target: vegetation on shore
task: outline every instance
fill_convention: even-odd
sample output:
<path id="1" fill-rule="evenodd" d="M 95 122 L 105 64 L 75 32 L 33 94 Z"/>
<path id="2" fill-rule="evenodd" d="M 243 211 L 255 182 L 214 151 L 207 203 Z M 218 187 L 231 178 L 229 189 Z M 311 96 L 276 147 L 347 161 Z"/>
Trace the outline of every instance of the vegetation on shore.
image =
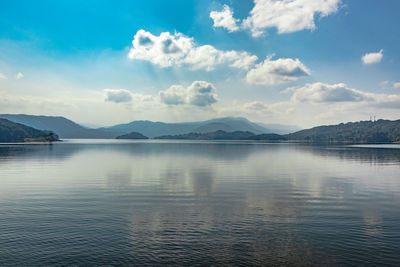
<path id="1" fill-rule="evenodd" d="M 0 119 L 0 142 L 46 142 L 59 141 L 58 136 L 52 132 L 39 130 L 33 128 L 22 124 L 12 122 L 6 119 Z"/>
<path id="2" fill-rule="evenodd" d="M 400 141 L 400 120 L 393 121 L 387 120 L 380 120 L 376 121 L 366 121 L 343 123 L 336 125 L 324 126 L 320 126 L 309 129 L 303 130 L 291 134 L 283 135 L 289 140 L 317 143 L 394 143 Z"/>
<path id="3" fill-rule="evenodd" d="M 400 120 L 393 121 L 385 120 L 379 120 L 377 121 L 366 121 L 343 123 L 336 125 L 324 126 L 320 126 L 309 129 L 298 131 L 294 133 L 284 135 L 274 134 L 263 134 L 255 135 L 250 132 L 244 132 L 240 131 L 232 132 L 219 131 L 208 133 L 192 133 L 180 135 L 169 135 L 156 137 L 156 139 L 180 139 L 203 140 L 243 140 L 276 141 L 315 143 L 347 143 L 351 144 L 362 143 L 400 143 Z"/>

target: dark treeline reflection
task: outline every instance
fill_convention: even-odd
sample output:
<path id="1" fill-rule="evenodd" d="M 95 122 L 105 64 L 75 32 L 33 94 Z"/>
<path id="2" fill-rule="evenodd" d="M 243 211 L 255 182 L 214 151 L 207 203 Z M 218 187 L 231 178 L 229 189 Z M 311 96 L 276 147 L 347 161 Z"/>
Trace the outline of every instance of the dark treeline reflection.
<path id="1" fill-rule="evenodd" d="M 294 150 L 304 153 L 313 153 L 319 156 L 326 157 L 336 157 L 342 159 L 366 162 L 387 163 L 400 163 L 400 147 L 396 148 L 368 147 L 340 146 L 318 146 L 312 145 L 275 143 L 269 144 L 262 143 L 218 142 L 174 142 L 170 143 L 166 142 L 125 142 L 102 143 L 64 143 L 44 144 L 22 145 L 23 144 L 12 145 L 0 144 L 0 160 L 7 160 L 11 157 L 28 158 L 36 157 L 41 158 L 65 158 L 70 156 L 83 150 L 96 150 L 100 151 L 109 150 L 117 151 L 139 156 L 146 156 L 154 154 L 185 154 L 216 159 L 231 160 L 241 160 L 245 159 L 251 154 L 269 152 Z"/>
<path id="2" fill-rule="evenodd" d="M 188 142 L 110 142 L 77 141 L 45 145 L 0 145 L 0 265 L 250 265 L 284 265 L 299 266 L 322 265 L 400 265 L 400 213 L 399 149 L 368 148 L 337 146 L 310 146 L 291 144 L 226 143 Z"/>
<path id="3" fill-rule="evenodd" d="M 396 148 L 375 147 L 369 147 L 337 146 L 331 146 L 333 147 L 325 146 L 299 146 L 298 149 L 302 151 L 308 151 L 322 157 L 336 157 L 340 159 L 374 163 L 382 163 L 386 164 L 390 163 L 399 164 L 400 162 L 400 147 Z"/>

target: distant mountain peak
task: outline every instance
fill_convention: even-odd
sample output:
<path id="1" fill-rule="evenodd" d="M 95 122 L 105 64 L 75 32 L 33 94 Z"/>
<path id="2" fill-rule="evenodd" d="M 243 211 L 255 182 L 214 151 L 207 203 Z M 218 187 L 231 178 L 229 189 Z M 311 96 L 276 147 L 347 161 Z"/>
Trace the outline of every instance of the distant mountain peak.
<path id="1" fill-rule="evenodd" d="M 127 133 L 134 132 L 140 133 L 151 138 L 164 135 L 174 135 L 185 134 L 193 132 L 197 132 L 201 133 L 212 132 L 220 130 L 230 131 L 228 132 L 237 131 L 250 131 L 259 134 L 264 133 L 267 129 L 242 117 L 223 117 L 209 120 L 193 122 L 170 123 L 147 121 L 133 121 L 128 123 L 115 125 L 110 127 L 105 127 L 100 129 L 111 132 L 116 131 Z"/>
<path id="2" fill-rule="evenodd" d="M 0 114 L 0 118 L 4 118 L 13 122 L 18 123 L 37 129 L 42 130 L 46 130 L 51 131 L 55 133 L 61 138 L 113 138 L 118 135 L 116 135 L 101 131 L 93 129 L 89 129 L 78 124 L 64 117 L 60 116 L 29 115 L 25 114 Z"/>
<path id="3" fill-rule="evenodd" d="M 252 122 L 246 118 L 242 117 L 232 117 L 234 116 L 223 117 L 202 121 L 192 122 L 170 123 L 157 121 L 155 122 L 148 120 L 139 120 L 107 127 L 93 129 L 82 126 L 64 117 L 60 116 L 28 115 L 26 114 L 1 114 L 0 118 L 4 118 L 14 122 L 23 124 L 41 130 L 50 130 L 56 133 L 62 138 L 112 138 L 133 132 L 136 132 L 152 138 L 157 136 L 186 134 L 192 132 L 197 132 L 201 133 L 212 132 L 223 130 L 228 132 L 239 131 L 248 131 L 256 134 L 269 133 L 276 133 L 280 134 L 285 133 L 277 127 L 265 127 L 264 125 Z"/>

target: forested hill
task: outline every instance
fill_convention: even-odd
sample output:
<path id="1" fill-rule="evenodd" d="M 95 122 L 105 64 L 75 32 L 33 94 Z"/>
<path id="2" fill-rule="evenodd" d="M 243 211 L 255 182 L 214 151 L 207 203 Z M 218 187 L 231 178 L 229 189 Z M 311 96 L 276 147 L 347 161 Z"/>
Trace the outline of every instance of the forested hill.
<path id="1" fill-rule="evenodd" d="M 58 141 L 58 136 L 52 132 L 39 130 L 33 128 L 22 124 L 12 122 L 6 119 L 0 119 L 0 142 L 14 142 L 37 141 Z"/>
<path id="2" fill-rule="evenodd" d="M 167 135 L 163 136 L 155 137 L 155 139 L 171 139 L 192 140 L 248 140 L 250 136 L 254 136 L 254 133 L 247 131 L 241 131 L 227 132 L 220 130 L 218 131 L 206 133 L 193 133 L 178 135 Z"/>
<path id="3" fill-rule="evenodd" d="M 149 138 L 145 136 L 140 133 L 135 132 L 131 132 L 131 133 L 123 135 L 116 137 L 116 139 L 147 139 Z"/>
<path id="4" fill-rule="evenodd" d="M 343 143 L 387 143 L 400 142 L 400 120 L 393 121 L 387 120 L 380 120 L 376 121 L 366 121 L 343 123 L 336 125 L 324 126 L 320 126 L 309 129 L 303 130 L 291 134 L 283 135 L 286 139 L 290 140 L 310 142 L 325 142 L 330 143 L 334 142 Z"/>
<path id="5" fill-rule="evenodd" d="M 250 132 L 245 132 L 241 131 L 231 132 L 219 131 L 207 133 L 194 133 L 178 135 L 169 135 L 157 137 L 155 139 L 181 139 L 204 140 L 257 140 L 261 141 L 286 142 L 326 143 L 346 143 L 350 144 L 361 143 L 391 143 L 400 142 L 400 120 L 395 121 L 383 120 L 376 121 L 367 121 L 343 123 L 336 125 L 324 126 L 320 126 L 309 129 L 303 130 L 293 133 L 284 135 L 272 134 L 263 134 L 255 135 Z"/>
<path id="6" fill-rule="evenodd" d="M 82 126 L 68 119 L 63 117 L 53 116 L 40 116 L 21 114 L 0 114 L 0 118 L 9 120 L 13 122 L 22 124 L 36 129 L 43 130 L 52 131 L 56 133 L 62 138 L 114 138 L 119 135 L 124 134 L 119 132 L 115 133 L 110 133 L 106 132 L 96 129 L 89 129 Z"/>

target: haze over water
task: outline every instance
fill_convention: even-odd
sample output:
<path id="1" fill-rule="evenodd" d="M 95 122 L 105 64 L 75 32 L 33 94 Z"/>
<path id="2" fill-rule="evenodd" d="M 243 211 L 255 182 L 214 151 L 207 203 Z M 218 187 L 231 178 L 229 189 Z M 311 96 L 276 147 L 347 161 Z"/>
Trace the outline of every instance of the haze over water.
<path id="1" fill-rule="evenodd" d="M 335 146 L 310 146 L 291 144 L 269 144 L 238 142 L 175 142 L 95 140 L 68 140 L 54 145 L 0 145 L 0 265 L 109 265 L 134 264 L 138 265 L 163 264 L 189 265 L 200 264 L 283 265 L 400 265 L 400 147 L 396 145 L 367 147 Z"/>

